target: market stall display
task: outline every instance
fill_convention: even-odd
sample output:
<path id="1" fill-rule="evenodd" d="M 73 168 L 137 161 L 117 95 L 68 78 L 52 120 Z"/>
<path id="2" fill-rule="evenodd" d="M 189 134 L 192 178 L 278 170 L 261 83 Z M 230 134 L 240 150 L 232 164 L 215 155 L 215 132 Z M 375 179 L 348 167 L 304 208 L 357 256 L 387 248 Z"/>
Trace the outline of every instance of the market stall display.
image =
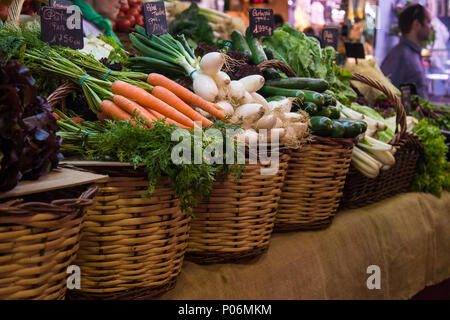
<path id="1" fill-rule="evenodd" d="M 176 1 L 165 2 L 168 25 L 168 33 L 149 35 L 144 27 L 142 2 L 130 0 L 121 9 L 116 27 L 128 52 L 107 35 L 84 37 L 84 49 L 76 50 L 43 42 L 39 24 L 0 23 L 0 121 L 9 124 L 0 130 L 0 191 L 13 192 L 23 178 L 38 179 L 36 185 L 59 166 L 69 166 L 81 174 L 92 174 L 104 177 L 78 199 L 83 188 L 56 190 L 47 204 L 37 203 L 29 196 L 23 204 L 13 202 L 1 203 L 0 232 L 7 258 L 13 251 L 10 239 L 17 236 L 31 247 L 19 246 L 16 265 L 0 258 L 0 296 L 17 298 L 124 299 L 151 299 L 175 288 L 186 260 L 200 264 L 234 263 L 261 257 L 269 250 L 273 233 L 324 229 L 330 227 L 339 209 L 359 208 L 411 190 L 439 195 L 450 188 L 450 167 L 445 157 L 448 151 L 440 130 L 448 130 L 446 107 L 435 107 L 420 99 L 414 100 L 415 113 L 407 117 L 397 91 L 370 61 L 341 68 L 335 64 L 337 53 L 332 47 L 322 48 L 320 42 L 286 23 L 274 30 L 273 35 L 258 39 L 243 22 L 223 13 Z M 36 268 L 23 276 L 37 277 L 42 283 L 31 291 L 23 287 L 32 282 L 11 271 L 13 266 L 28 262 L 49 263 L 47 252 L 35 258 L 33 248 L 40 248 L 45 227 L 55 228 L 54 220 L 60 229 L 51 229 L 48 247 L 59 246 L 52 275 L 44 268 Z M 83 275 L 82 289 L 66 292 L 62 285 L 69 262 L 79 266 Z M 9 7 L 9 21 L 15 21 L 24 1 L 16 0 Z M 14 220 L 11 211 L 33 219 Z M 60 206 L 67 215 L 64 219 L 55 212 Z M 11 230 L 10 222 L 19 225 Z M 59 237 L 61 231 L 69 238 Z"/>

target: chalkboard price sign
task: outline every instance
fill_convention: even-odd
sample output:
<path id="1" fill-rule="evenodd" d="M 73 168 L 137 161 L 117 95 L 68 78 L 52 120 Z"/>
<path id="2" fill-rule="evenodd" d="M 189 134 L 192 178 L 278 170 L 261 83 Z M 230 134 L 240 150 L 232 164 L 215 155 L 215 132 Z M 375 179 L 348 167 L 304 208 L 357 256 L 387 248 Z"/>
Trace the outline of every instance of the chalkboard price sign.
<path id="1" fill-rule="evenodd" d="M 337 28 L 333 28 L 331 27 L 329 28 L 324 28 L 322 31 L 322 44 L 323 48 L 330 46 L 337 50 L 338 48 L 339 32 Z"/>
<path id="2" fill-rule="evenodd" d="M 158 2 L 145 2 L 142 4 L 143 8 L 145 23 L 146 31 L 148 35 L 159 35 L 167 33 L 168 31 L 166 16 L 165 6 L 163 1 Z"/>
<path id="3" fill-rule="evenodd" d="M 347 57 L 352 58 L 361 59 L 365 59 L 365 52 L 363 44 L 359 42 L 355 43 L 351 43 L 347 42 L 345 43 L 346 53 Z"/>
<path id="4" fill-rule="evenodd" d="M 274 28 L 273 11 L 272 9 L 262 8 L 250 8 L 249 10 L 250 30 L 253 37 L 269 36 L 273 35 Z"/>
<path id="5" fill-rule="evenodd" d="M 73 3 L 71 1 L 67 0 L 50 0 L 50 2 L 49 3 L 51 7 L 60 8 L 61 8 L 65 9 L 73 5 Z"/>
<path id="6" fill-rule="evenodd" d="M 53 45 L 58 45 L 75 49 L 81 49 L 84 47 L 83 36 L 83 23 L 80 11 L 72 11 L 67 9 L 48 7 L 42 7 L 40 12 L 41 22 L 41 40 Z"/>

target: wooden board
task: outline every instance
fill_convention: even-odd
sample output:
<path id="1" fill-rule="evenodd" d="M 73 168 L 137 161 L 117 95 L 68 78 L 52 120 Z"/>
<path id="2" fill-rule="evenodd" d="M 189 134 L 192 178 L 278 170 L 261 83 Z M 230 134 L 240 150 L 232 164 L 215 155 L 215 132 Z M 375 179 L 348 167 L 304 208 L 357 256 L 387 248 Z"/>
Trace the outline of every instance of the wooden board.
<path id="1" fill-rule="evenodd" d="M 98 182 L 102 182 L 107 180 L 108 176 L 96 174 L 63 168 L 59 168 L 36 181 L 22 181 L 13 189 L 5 193 L 0 193 L 0 199 L 20 197 L 23 196 L 38 193 L 81 185 Z"/>
<path id="2" fill-rule="evenodd" d="M 78 167 L 76 166 L 83 167 L 107 166 L 114 167 L 133 167 L 134 165 L 130 163 L 118 162 L 98 161 L 93 161 L 73 160 L 65 160 L 60 162 L 61 165 L 66 165 Z"/>

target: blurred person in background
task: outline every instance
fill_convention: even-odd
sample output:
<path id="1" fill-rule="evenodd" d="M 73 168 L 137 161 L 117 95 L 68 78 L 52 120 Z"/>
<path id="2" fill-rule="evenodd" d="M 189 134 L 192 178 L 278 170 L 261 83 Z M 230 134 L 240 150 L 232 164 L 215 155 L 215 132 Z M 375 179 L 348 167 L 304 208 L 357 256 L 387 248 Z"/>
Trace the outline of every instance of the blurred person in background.
<path id="1" fill-rule="evenodd" d="M 274 14 L 274 29 L 276 29 L 280 27 L 284 24 L 284 18 L 279 14 Z"/>
<path id="2" fill-rule="evenodd" d="M 72 4 L 79 6 L 83 16 L 83 30 L 84 36 L 93 35 L 96 37 L 102 34 L 112 37 L 121 47 L 122 45 L 113 30 L 112 21 L 116 20 L 122 5 L 128 3 L 127 0 L 72 0 Z"/>
<path id="3" fill-rule="evenodd" d="M 402 36 L 399 44 L 392 49 L 388 54 L 381 65 L 381 70 L 397 88 L 402 84 L 410 83 L 414 83 L 417 89 L 417 94 L 428 100 L 428 90 L 427 81 L 425 75 L 425 71 L 422 62 L 421 52 L 423 48 L 424 43 L 430 39 L 433 31 L 431 23 L 431 16 L 428 10 L 420 4 L 412 4 L 405 7 L 400 14 L 399 19 L 399 25 Z"/>

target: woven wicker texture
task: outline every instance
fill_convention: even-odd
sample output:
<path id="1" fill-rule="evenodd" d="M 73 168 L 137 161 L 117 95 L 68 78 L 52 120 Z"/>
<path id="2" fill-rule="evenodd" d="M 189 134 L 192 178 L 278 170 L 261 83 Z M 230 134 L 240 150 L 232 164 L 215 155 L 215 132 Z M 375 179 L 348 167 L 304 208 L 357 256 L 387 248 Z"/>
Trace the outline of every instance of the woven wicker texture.
<path id="1" fill-rule="evenodd" d="M 192 221 L 188 247 L 185 259 L 201 264 L 235 262 L 260 255 L 268 248 L 273 228 L 279 200 L 289 158 L 285 150 L 271 151 L 279 155 L 279 168 L 276 174 L 266 175 L 261 173 L 261 168 L 266 168 L 270 165 L 262 165 L 258 160 L 258 164 L 247 164 L 246 169 L 239 180 L 235 181 L 233 177 L 229 177 L 227 181 L 218 181 L 214 183 L 210 199 L 202 202 L 193 210 L 195 216 Z"/>
<path id="2" fill-rule="evenodd" d="M 168 180 L 162 179 L 151 198 L 141 197 L 146 193 L 148 186 L 147 176 L 142 170 L 123 167 L 86 167 L 85 169 L 109 175 L 109 182 L 100 185 L 97 197 L 97 204 L 88 211 L 78 256 L 75 263 L 80 266 L 83 277 L 81 290 L 70 292 L 69 299 L 141 299 L 153 297 L 172 288 L 181 269 L 188 238 L 190 218 L 181 212 L 178 200 L 174 193 Z"/>
<path id="3" fill-rule="evenodd" d="M 275 227 L 275 232 L 282 232 L 304 230 L 313 230 L 325 228 L 330 225 L 338 207 L 347 174 L 349 169 L 354 143 L 353 139 L 333 139 L 314 136 L 311 142 L 291 152 L 291 157 L 282 192 Z"/>
<path id="4" fill-rule="evenodd" d="M 95 186 L 86 191 L 77 199 L 60 199 L 49 202 L 24 202 L 20 200 L 12 200 L 0 205 L 0 300 L 11 299 L 43 299 L 47 300 L 64 299 L 66 292 L 67 267 L 73 263 L 78 250 L 86 208 L 94 203 L 92 199 L 97 191 Z M 39 195 L 41 201 L 48 197 L 43 193 Z M 51 196 L 55 197 L 58 191 L 52 191 Z"/>
<path id="5" fill-rule="evenodd" d="M 396 112 L 396 136 L 388 143 L 398 148 L 395 155 L 396 163 L 392 168 L 386 171 L 382 171 L 377 178 L 371 179 L 366 177 L 352 167 L 345 183 L 344 194 L 340 206 L 344 209 L 352 209 L 362 207 L 408 191 L 413 181 L 416 171 L 418 160 L 423 152 L 423 145 L 418 137 L 414 134 L 406 132 L 407 127 L 406 122 L 406 113 L 399 97 L 393 92 L 377 81 L 358 74 L 353 75 L 354 80 L 359 81 L 378 89 L 387 95 L 392 102 Z"/>
<path id="6" fill-rule="evenodd" d="M 20 18 L 20 14 L 25 0 L 12 0 L 14 1 L 10 1 L 10 3 L 8 7 L 8 16 L 6 21 L 8 24 L 12 24 L 16 26 L 19 26 Z"/>

